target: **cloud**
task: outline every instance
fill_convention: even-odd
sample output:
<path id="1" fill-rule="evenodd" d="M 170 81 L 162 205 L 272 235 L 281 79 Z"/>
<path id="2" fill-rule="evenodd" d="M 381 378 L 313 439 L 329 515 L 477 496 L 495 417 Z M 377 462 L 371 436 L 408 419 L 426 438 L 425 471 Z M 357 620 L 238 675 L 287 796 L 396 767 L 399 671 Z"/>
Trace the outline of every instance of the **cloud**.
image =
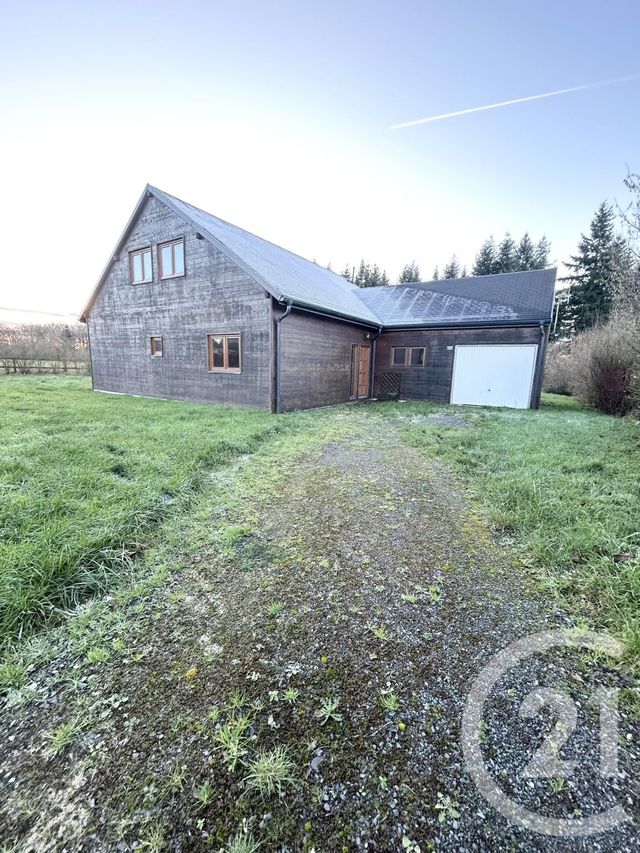
<path id="1" fill-rule="evenodd" d="M 429 117 L 422 118 L 391 125 L 387 130 L 395 130 L 469 114 L 552 97 L 595 88 L 634 80 L 640 78 L 640 72 L 632 75 L 601 81 L 529 96 L 466 109 Z"/>

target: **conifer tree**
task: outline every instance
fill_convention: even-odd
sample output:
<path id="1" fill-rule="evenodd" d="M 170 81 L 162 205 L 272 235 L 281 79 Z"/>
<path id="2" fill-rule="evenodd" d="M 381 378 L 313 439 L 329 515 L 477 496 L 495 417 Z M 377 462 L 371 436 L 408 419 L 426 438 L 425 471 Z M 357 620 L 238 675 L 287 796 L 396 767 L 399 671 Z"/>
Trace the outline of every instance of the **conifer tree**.
<path id="1" fill-rule="evenodd" d="M 579 332 L 607 319 L 611 311 L 615 278 L 624 242 L 614 231 L 615 217 L 614 210 L 610 204 L 603 202 L 597 210 L 591 222 L 588 236 L 582 233 L 577 252 L 566 264 L 571 273 L 559 280 L 570 284 L 570 289 L 564 309 L 559 317 L 559 325 L 561 333 Z"/>
<path id="2" fill-rule="evenodd" d="M 550 244 L 544 235 L 536 245 L 534 253 L 533 265 L 530 269 L 543 269 L 549 266 L 549 262 Z"/>
<path id="3" fill-rule="evenodd" d="M 456 255 L 453 255 L 449 263 L 444 266 L 442 276 L 445 280 L 446 279 L 460 278 L 460 267 Z"/>
<path id="4" fill-rule="evenodd" d="M 353 283 L 354 277 L 353 272 L 353 268 L 347 263 L 344 269 L 341 274 L 344 278 Z"/>
<path id="5" fill-rule="evenodd" d="M 361 260 L 358 270 L 355 277 L 354 282 L 358 287 L 372 287 L 388 285 L 389 281 L 386 271 L 380 269 L 377 264 L 370 265 Z"/>
<path id="6" fill-rule="evenodd" d="M 369 276 L 369 267 L 362 259 L 355 275 L 354 282 L 358 287 L 362 287 L 367 286 L 366 282 Z"/>
<path id="7" fill-rule="evenodd" d="M 516 246 L 515 242 L 508 231 L 498 247 L 497 255 L 496 272 L 501 273 L 512 272 L 516 270 L 518 262 Z"/>
<path id="8" fill-rule="evenodd" d="M 493 236 L 483 243 L 476 257 L 472 271 L 472 275 L 476 276 L 493 274 L 498 271 L 497 250 Z"/>
<path id="9" fill-rule="evenodd" d="M 414 261 L 410 263 L 406 264 L 400 274 L 398 281 L 399 284 L 414 282 L 420 282 L 420 273 L 418 264 Z"/>
<path id="10" fill-rule="evenodd" d="M 530 270 L 535 268 L 536 260 L 536 248 L 528 232 L 525 232 L 518 245 L 516 254 L 517 258 L 517 270 Z"/>

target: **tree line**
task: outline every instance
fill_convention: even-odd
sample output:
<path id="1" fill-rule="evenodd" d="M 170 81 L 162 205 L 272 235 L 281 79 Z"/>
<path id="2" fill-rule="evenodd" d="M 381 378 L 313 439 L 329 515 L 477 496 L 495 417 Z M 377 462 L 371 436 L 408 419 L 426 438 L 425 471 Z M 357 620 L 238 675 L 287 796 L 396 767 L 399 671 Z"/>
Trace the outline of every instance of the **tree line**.
<path id="1" fill-rule="evenodd" d="M 576 252 L 564 263 L 568 273 L 559 279 L 552 338 L 565 339 L 607 321 L 621 300 L 634 305 L 634 311 L 640 316 L 639 272 L 640 258 L 640 175 L 629 172 L 624 183 L 632 198 L 625 208 L 603 201 L 598 207 L 591 221 L 588 231 L 580 236 Z M 460 264 L 455 254 L 442 268 L 436 267 L 432 275 L 433 280 L 486 275 L 541 269 L 549 266 L 550 244 L 545 235 L 535 241 L 527 231 L 516 241 L 508 231 L 498 243 L 491 236 L 480 246 L 470 271 Z M 389 277 L 384 269 L 362 260 L 358 267 L 346 267 L 341 275 L 360 287 L 373 287 L 390 284 Z M 419 266 L 414 260 L 404 265 L 396 284 L 406 284 L 423 280 Z"/>
<path id="2" fill-rule="evenodd" d="M 639 258 L 634 250 L 633 229 L 637 227 L 633 221 L 633 211 L 616 210 L 612 204 L 605 201 L 600 204 L 591 221 L 588 232 L 581 235 L 576 252 L 564 263 L 570 273 L 558 280 L 568 286 L 557 293 L 556 316 L 553 332 L 554 338 L 565 338 L 584 331 L 608 320 L 616 304 L 622 299 L 632 298 L 638 287 Z M 638 177 L 630 174 L 625 183 L 630 190 L 640 197 Z M 625 226 L 633 232 L 627 237 L 622 234 L 619 226 Z M 636 198 L 631 205 L 639 204 Z"/>
<path id="3" fill-rule="evenodd" d="M 85 324 L 18 324 L 0 323 L 0 366 L 4 371 L 29 372 L 35 368 L 42 367 L 49 363 L 55 363 L 63 372 L 71 364 L 88 364 L 89 360 L 87 329 Z"/>
<path id="4" fill-rule="evenodd" d="M 460 278 L 469 275 L 477 276 L 545 268 L 548 264 L 550 245 L 545 236 L 534 242 L 527 232 L 517 241 L 507 232 L 501 241 L 497 244 L 492 236 L 483 242 L 477 254 L 470 273 L 465 266 L 461 266 L 455 254 L 440 270 L 437 265 L 431 277 L 434 280 Z M 372 287 L 391 284 L 387 273 L 376 264 L 371 264 L 362 260 L 357 268 L 347 264 L 342 274 L 346 279 L 360 287 Z M 404 266 L 398 278 L 397 285 L 422 281 L 419 265 L 413 260 Z"/>

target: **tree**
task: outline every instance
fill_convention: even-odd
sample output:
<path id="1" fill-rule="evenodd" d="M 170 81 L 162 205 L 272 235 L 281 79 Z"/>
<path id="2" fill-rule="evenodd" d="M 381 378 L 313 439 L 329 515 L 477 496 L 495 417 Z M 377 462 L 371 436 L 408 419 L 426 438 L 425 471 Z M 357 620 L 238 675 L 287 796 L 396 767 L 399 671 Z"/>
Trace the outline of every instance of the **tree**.
<path id="1" fill-rule="evenodd" d="M 369 276 L 365 286 L 372 287 L 388 285 L 389 281 L 386 271 L 380 269 L 377 264 L 373 264 L 370 268 L 369 272 Z"/>
<path id="2" fill-rule="evenodd" d="M 497 252 L 495 242 L 492 236 L 483 243 L 476 257 L 472 271 L 472 275 L 477 276 L 493 274 L 498 272 L 497 259 Z"/>
<path id="3" fill-rule="evenodd" d="M 550 244 L 544 235 L 537 243 L 535 248 L 532 266 L 527 269 L 543 269 L 548 267 L 549 263 Z"/>
<path id="4" fill-rule="evenodd" d="M 369 267 L 362 259 L 356 272 L 353 281 L 358 287 L 362 287 L 366 286 L 366 281 L 368 280 L 369 272 Z"/>
<path id="5" fill-rule="evenodd" d="M 628 205 L 624 208 L 617 204 L 618 212 L 628 237 L 623 247 L 618 249 L 616 255 L 616 273 L 614 278 L 613 291 L 614 306 L 616 310 L 633 319 L 636 324 L 640 326 L 640 175 L 629 171 L 624 182 L 632 197 Z"/>
<path id="6" fill-rule="evenodd" d="M 440 274 L 439 267 L 436 265 L 433 272 L 432 280 L 436 281 L 440 279 Z"/>
<path id="7" fill-rule="evenodd" d="M 621 260 L 626 254 L 623 239 L 616 235 L 614 230 L 615 220 L 614 210 L 610 204 L 603 202 L 597 210 L 591 222 L 588 236 L 582 233 L 577 252 L 566 265 L 571 272 L 559 281 L 569 283 L 570 289 L 564 309 L 559 319 L 560 332 L 564 334 L 583 331 L 607 319 L 611 311 L 615 280 Z"/>
<path id="8" fill-rule="evenodd" d="M 536 253 L 536 248 L 528 232 L 525 232 L 518 245 L 516 253 L 518 270 L 528 270 L 533 269 L 536 261 L 535 257 Z"/>
<path id="9" fill-rule="evenodd" d="M 518 261 L 516 245 L 511 235 L 507 232 L 498 247 L 497 256 L 497 261 L 496 265 L 498 273 L 504 273 L 516 271 L 518 268 Z"/>
<path id="10" fill-rule="evenodd" d="M 386 271 L 380 269 L 377 264 L 370 265 L 361 260 L 358 270 L 355 277 L 354 282 L 358 287 L 372 287 L 388 285 L 389 281 Z"/>
<path id="11" fill-rule="evenodd" d="M 453 255 L 449 263 L 444 266 L 442 276 L 445 280 L 446 279 L 460 278 L 460 267 L 456 255 Z"/>
<path id="12" fill-rule="evenodd" d="M 618 212 L 627 232 L 630 249 L 636 259 L 640 260 L 640 174 L 632 172 L 628 170 L 627 176 L 624 180 L 624 184 L 631 194 L 632 198 L 628 205 L 624 208 L 617 204 Z"/>
<path id="13" fill-rule="evenodd" d="M 354 269 L 347 263 L 344 269 L 341 274 L 344 278 L 353 283 L 354 281 Z"/>
<path id="14" fill-rule="evenodd" d="M 418 265 L 415 260 L 410 263 L 406 264 L 400 274 L 398 281 L 399 284 L 414 282 L 420 282 L 420 273 Z"/>

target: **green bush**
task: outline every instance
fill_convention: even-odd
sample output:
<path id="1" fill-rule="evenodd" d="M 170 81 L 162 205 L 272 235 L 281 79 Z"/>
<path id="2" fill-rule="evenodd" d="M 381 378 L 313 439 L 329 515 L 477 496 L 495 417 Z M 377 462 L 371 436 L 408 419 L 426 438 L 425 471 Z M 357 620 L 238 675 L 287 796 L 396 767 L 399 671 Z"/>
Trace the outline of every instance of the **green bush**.
<path id="1" fill-rule="evenodd" d="M 632 317 L 614 316 L 610 321 L 578 335 L 572 343 L 569 359 L 569 385 L 572 392 L 583 403 L 607 414 L 620 415 L 627 414 L 639 405 L 640 348 L 638 344 L 638 326 Z"/>

